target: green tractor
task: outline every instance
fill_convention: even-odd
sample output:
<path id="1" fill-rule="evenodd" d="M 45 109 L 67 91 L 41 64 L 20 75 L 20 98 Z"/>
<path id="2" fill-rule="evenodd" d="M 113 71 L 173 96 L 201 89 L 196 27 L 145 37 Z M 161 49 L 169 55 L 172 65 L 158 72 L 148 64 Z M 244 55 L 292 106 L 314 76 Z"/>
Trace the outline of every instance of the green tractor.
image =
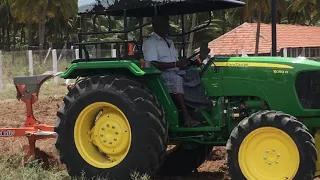
<path id="1" fill-rule="evenodd" d="M 61 76 L 65 79 L 75 79 L 75 83 L 70 87 L 63 104 L 57 112 L 58 121 L 54 131 L 58 134 L 56 145 L 62 163 L 66 165 L 70 176 L 80 176 L 84 172 L 87 177 L 105 177 L 122 180 L 129 179 L 132 172 L 145 173 L 151 176 L 183 176 L 192 173 L 203 163 L 214 146 L 227 145 L 227 163 L 232 180 L 284 180 L 288 179 L 301 180 L 310 180 L 320 174 L 318 161 L 319 135 L 317 130 L 320 125 L 320 82 L 318 78 L 320 74 L 320 62 L 299 58 L 265 57 L 210 57 L 206 43 L 197 52 L 188 58 L 191 62 L 199 56 L 202 62 L 188 67 L 186 75 L 198 72 L 199 84 L 185 82 L 185 89 L 192 94 L 186 97 L 186 104 L 194 119 L 203 122 L 199 127 L 182 127 L 181 111 L 177 108 L 160 76 L 162 72 L 152 64 L 145 66 L 141 49 L 143 41 L 142 28 L 150 24 L 142 21 L 139 26 L 131 29 L 127 26 L 128 18 L 133 17 L 137 18 L 154 17 L 160 12 L 169 15 L 181 15 L 182 25 L 185 14 L 208 12 L 211 16 L 211 11 L 245 6 L 243 2 L 232 0 L 123 0 L 115 1 L 105 0 L 79 7 L 79 15 L 92 14 L 96 16 L 123 16 L 123 31 L 94 32 L 78 32 L 80 57 L 74 60 Z M 117 44 L 116 56 L 109 58 L 91 58 L 86 47 L 103 44 Z M 123 41 L 92 42 L 84 41 L 84 36 L 105 34 L 122 33 Z M 129 40 L 128 32 L 140 29 L 140 40 Z M 200 27 L 186 33 L 182 28 L 182 33 L 174 36 L 184 36 L 205 27 Z M 199 101 L 193 100 L 194 92 L 198 92 Z M 119 44 L 124 45 L 125 52 L 121 52 Z M 181 57 L 185 57 L 185 51 L 182 51 Z M 169 145 L 174 145 L 172 149 L 168 150 Z M 131 51 L 134 43 L 135 50 Z"/>

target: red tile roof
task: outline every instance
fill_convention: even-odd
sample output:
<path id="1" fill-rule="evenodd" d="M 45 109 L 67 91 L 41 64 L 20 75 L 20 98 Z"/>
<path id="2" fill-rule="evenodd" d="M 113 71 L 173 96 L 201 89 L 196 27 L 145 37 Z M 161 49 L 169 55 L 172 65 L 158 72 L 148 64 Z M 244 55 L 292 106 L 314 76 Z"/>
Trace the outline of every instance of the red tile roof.
<path id="1" fill-rule="evenodd" d="M 215 55 L 224 55 L 241 54 L 243 48 L 247 54 L 254 54 L 255 50 L 256 33 L 257 23 L 245 23 L 214 40 L 209 43 L 209 47 Z M 297 47 L 320 47 L 320 27 L 310 26 L 293 25 L 285 24 L 277 24 L 277 51 L 279 52 L 282 48 Z M 272 43 L 271 24 L 265 24 L 261 23 L 261 27 L 259 47 L 259 53 L 271 53 Z"/>

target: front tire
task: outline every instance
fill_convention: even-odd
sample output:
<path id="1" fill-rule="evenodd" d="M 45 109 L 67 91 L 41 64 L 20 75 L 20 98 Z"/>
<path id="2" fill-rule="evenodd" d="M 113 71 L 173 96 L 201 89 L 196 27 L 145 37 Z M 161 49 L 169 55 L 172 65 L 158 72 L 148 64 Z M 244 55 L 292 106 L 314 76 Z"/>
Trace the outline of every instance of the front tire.
<path id="1" fill-rule="evenodd" d="M 125 180 L 130 178 L 130 174 L 134 172 L 152 175 L 156 172 L 165 155 L 167 144 L 167 140 L 168 126 L 165 120 L 163 109 L 161 108 L 154 95 L 138 82 L 123 77 L 107 75 L 108 76 L 96 76 L 88 78 L 75 85 L 64 99 L 64 105 L 57 111 L 58 119 L 58 123 L 55 130 L 58 134 L 56 147 L 60 154 L 60 161 L 66 165 L 70 176 L 80 177 L 84 171 L 86 178 L 94 177 Z"/>
<path id="2" fill-rule="evenodd" d="M 281 112 L 271 111 L 263 111 L 254 114 L 240 122 L 233 130 L 227 145 L 229 171 L 232 179 L 243 180 L 249 179 L 278 180 L 286 179 L 301 180 L 312 180 L 316 169 L 317 154 L 314 140 L 306 127 L 295 118 L 287 114 Z"/>

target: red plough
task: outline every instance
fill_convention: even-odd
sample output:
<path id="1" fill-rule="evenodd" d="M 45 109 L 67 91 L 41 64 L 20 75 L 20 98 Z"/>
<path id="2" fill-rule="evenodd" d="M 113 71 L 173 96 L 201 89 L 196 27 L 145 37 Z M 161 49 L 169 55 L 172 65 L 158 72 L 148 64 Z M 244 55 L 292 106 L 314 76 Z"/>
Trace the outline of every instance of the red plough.
<path id="1" fill-rule="evenodd" d="M 31 157 L 35 155 L 35 144 L 37 140 L 51 138 L 55 138 L 56 134 L 54 131 L 54 126 L 50 126 L 45 124 L 41 124 L 34 116 L 33 111 L 33 104 L 38 101 L 39 92 L 41 87 L 45 81 L 56 76 L 61 73 L 46 73 L 41 75 L 36 76 L 18 77 L 14 77 L 14 84 L 16 88 L 17 92 L 17 98 L 19 101 L 21 100 L 25 103 L 26 107 L 26 118 L 24 127 L 16 128 L 0 128 L 0 137 L 18 137 L 27 136 L 29 143 L 29 147 L 28 151 L 25 156 L 24 160 L 27 161 Z"/>

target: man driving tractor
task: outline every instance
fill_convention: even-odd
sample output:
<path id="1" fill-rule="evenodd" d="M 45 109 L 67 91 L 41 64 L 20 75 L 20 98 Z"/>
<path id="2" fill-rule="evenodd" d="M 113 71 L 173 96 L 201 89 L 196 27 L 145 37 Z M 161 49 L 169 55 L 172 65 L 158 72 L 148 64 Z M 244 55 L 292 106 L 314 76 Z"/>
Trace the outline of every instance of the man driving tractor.
<path id="1" fill-rule="evenodd" d="M 143 44 L 142 48 L 145 60 L 154 64 L 158 69 L 162 70 L 161 76 L 171 95 L 178 108 L 182 110 L 184 115 L 184 125 L 189 126 L 197 126 L 201 123 L 194 120 L 189 113 L 186 108 L 184 100 L 183 77 L 178 74 L 180 70 L 186 67 L 191 63 L 187 59 L 178 60 L 178 54 L 173 42 L 168 36 L 169 30 L 169 17 L 165 15 L 159 15 L 154 18 L 152 25 L 153 29 L 153 33 Z"/>

